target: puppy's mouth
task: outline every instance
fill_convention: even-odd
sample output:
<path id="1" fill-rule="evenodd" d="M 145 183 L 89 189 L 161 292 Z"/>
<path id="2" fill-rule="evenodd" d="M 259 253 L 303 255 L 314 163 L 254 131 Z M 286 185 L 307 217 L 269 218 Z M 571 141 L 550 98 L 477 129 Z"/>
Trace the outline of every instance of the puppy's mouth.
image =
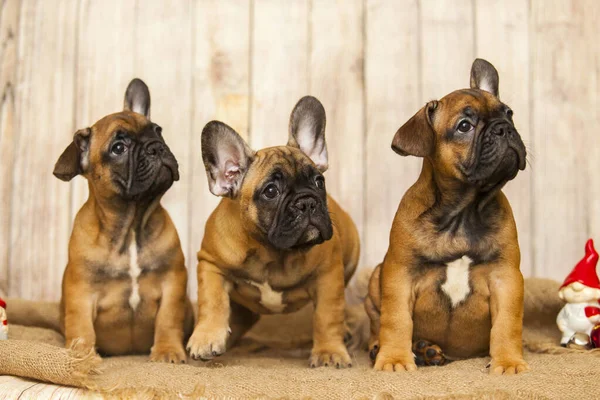
<path id="1" fill-rule="evenodd" d="M 512 125 L 504 120 L 490 122 L 476 139 L 466 165 L 458 165 L 461 171 L 469 183 L 477 187 L 483 192 L 496 191 L 509 181 L 515 178 L 519 171 L 526 168 L 526 149 L 518 133 Z"/>

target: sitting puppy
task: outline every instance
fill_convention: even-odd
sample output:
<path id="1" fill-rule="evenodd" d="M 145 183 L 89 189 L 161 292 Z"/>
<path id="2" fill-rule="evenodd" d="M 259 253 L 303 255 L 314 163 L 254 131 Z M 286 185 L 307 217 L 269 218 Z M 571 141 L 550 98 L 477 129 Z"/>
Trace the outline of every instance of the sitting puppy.
<path id="1" fill-rule="evenodd" d="M 439 345 L 448 359 L 491 355 L 491 372 L 513 374 L 529 369 L 522 356 L 523 279 L 520 269 L 520 254 L 515 223 L 510 205 L 501 190 L 505 183 L 514 178 L 526 166 L 526 149 L 512 121 L 513 111 L 498 99 L 498 73 L 486 60 L 476 59 L 471 69 L 471 88 L 453 92 L 438 101 L 429 102 L 398 130 L 391 146 L 398 154 L 424 157 L 422 171 L 416 183 L 404 195 L 393 222 L 389 248 L 383 263 L 373 272 L 365 307 L 371 319 L 371 352 L 376 353 L 375 370 L 400 371 L 417 369 L 410 342 L 424 340 Z"/>
<path id="2" fill-rule="evenodd" d="M 193 312 L 186 295 L 187 273 L 177 232 L 167 212 L 160 205 L 161 197 L 179 177 L 177 161 L 165 143 L 160 126 L 150 121 L 150 95 L 147 87 L 140 79 L 133 79 L 126 90 L 124 111 L 103 117 L 91 127 L 77 131 L 72 142 L 61 155 L 55 166 L 54 175 L 67 182 L 80 173 L 88 180 L 89 197 L 76 216 L 69 245 L 69 260 L 63 277 L 60 324 L 68 347 L 79 337 L 86 346 L 95 347 L 103 355 L 118 355 L 151 352 L 152 361 L 185 362 L 184 335 L 188 337 L 193 327 Z"/>
<path id="3" fill-rule="evenodd" d="M 299 309 L 310 301 L 315 304 L 313 346 L 309 363 L 311 367 L 332 365 L 341 368 L 351 366 L 351 361 L 344 343 L 344 288 L 356 268 L 359 255 L 359 238 L 353 221 L 326 192 L 323 174 L 328 165 L 325 137 L 325 110 L 319 101 L 312 97 L 303 97 L 291 113 L 288 145 L 253 151 L 233 129 L 223 123 L 214 121 L 207 124 L 202 133 L 202 153 L 211 193 L 224 197 L 207 221 L 205 233 L 198 256 L 198 322 L 187 346 L 192 357 L 206 360 L 222 354 L 258 320 L 259 314 L 288 313 Z"/>

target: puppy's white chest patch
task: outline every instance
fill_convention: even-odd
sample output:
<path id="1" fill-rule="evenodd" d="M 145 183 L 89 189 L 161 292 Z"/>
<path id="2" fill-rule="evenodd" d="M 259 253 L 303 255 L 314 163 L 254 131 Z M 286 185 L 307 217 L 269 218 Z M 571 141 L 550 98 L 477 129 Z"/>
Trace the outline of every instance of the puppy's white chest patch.
<path id="1" fill-rule="evenodd" d="M 286 305 L 283 303 L 282 292 L 278 292 L 273 290 L 270 285 L 266 281 L 260 284 L 252 281 L 248 281 L 248 283 L 258 288 L 260 292 L 261 296 L 260 304 L 272 311 L 277 313 L 281 312 L 285 309 Z"/>
<path id="2" fill-rule="evenodd" d="M 469 270 L 472 260 L 468 256 L 464 256 L 447 264 L 446 273 L 446 282 L 440 287 L 450 299 L 453 307 L 455 307 L 463 301 L 464 301 L 471 291 L 469 284 Z"/>
<path id="3" fill-rule="evenodd" d="M 136 242 L 135 234 L 136 233 L 132 232 L 132 237 L 131 242 L 129 248 L 129 255 L 130 259 L 129 264 L 129 274 L 131 278 L 132 284 L 132 288 L 131 293 L 129 299 L 129 304 L 131 308 L 135 311 L 140 302 L 139 285 L 138 278 L 141 273 L 141 269 L 138 263 L 137 243 Z"/>

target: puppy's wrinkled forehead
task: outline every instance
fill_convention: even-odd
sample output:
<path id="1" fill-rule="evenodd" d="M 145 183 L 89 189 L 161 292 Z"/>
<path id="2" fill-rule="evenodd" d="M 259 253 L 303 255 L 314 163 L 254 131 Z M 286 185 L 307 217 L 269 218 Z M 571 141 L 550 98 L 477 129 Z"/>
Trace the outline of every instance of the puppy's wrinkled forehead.
<path id="1" fill-rule="evenodd" d="M 129 111 L 120 112 L 108 115 L 96 122 L 92 127 L 92 133 L 99 141 L 103 142 L 111 139 L 116 132 L 121 131 L 135 137 L 141 133 L 151 122 L 144 115 Z"/>
<path id="2" fill-rule="evenodd" d="M 442 113 L 436 113 L 433 123 L 438 128 L 456 125 L 457 119 L 464 117 L 472 117 L 485 118 L 492 117 L 499 112 L 504 112 L 507 107 L 495 96 L 485 91 L 477 89 L 462 89 L 450 93 L 438 101 L 438 108 L 445 111 Z"/>
<path id="3" fill-rule="evenodd" d="M 247 178 L 255 184 L 260 184 L 263 180 L 267 179 L 274 173 L 279 173 L 288 179 L 292 179 L 297 176 L 306 174 L 306 172 L 314 169 L 314 173 L 318 172 L 314 164 L 309 157 L 297 148 L 286 146 L 279 146 L 262 149 L 256 152 L 256 156 L 251 169 L 250 174 Z"/>

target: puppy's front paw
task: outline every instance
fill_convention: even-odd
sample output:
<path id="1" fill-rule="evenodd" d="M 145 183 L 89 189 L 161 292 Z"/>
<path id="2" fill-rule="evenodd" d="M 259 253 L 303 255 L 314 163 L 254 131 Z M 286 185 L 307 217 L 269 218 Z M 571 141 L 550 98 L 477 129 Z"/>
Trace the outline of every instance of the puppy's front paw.
<path id="1" fill-rule="evenodd" d="M 416 371 L 417 369 L 412 352 L 391 354 L 386 353 L 383 349 L 380 349 L 375 362 L 374 369 L 378 371 L 400 372 L 405 371 Z"/>
<path id="2" fill-rule="evenodd" d="M 323 366 L 334 366 L 339 369 L 340 368 L 345 368 L 352 367 L 351 359 L 345 347 L 343 345 L 341 348 L 335 349 L 319 349 L 313 348 L 309 361 L 309 366 L 312 368 Z"/>
<path id="3" fill-rule="evenodd" d="M 528 371 L 530 369 L 527 363 L 521 358 L 508 358 L 506 359 L 492 359 L 492 360 L 489 366 L 490 374 L 497 375 L 512 375 Z"/>
<path id="4" fill-rule="evenodd" d="M 198 324 L 188 342 L 186 347 L 193 359 L 200 359 L 205 361 L 221 355 L 225 352 L 227 339 L 231 331 L 229 327 L 223 328 L 211 328 L 205 329 L 203 324 Z"/>
<path id="5" fill-rule="evenodd" d="M 151 348 L 150 360 L 153 362 L 180 363 L 185 363 L 187 358 L 183 345 L 179 343 L 175 344 L 161 343 L 157 343 Z"/>

